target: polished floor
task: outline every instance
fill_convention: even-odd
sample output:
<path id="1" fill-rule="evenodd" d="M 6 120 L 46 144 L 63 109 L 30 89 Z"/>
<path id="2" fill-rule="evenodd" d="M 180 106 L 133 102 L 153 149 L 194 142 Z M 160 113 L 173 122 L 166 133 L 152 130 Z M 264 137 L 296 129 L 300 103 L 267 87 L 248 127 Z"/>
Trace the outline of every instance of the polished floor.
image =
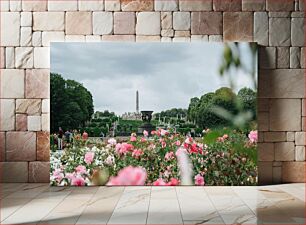
<path id="1" fill-rule="evenodd" d="M 123 224 L 281 224 L 305 224 L 305 184 L 290 184 L 254 187 L 90 187 L 86 188 L 68 187 L 50 187 L 45 184 L 1 184 L 1 224 Z"/>

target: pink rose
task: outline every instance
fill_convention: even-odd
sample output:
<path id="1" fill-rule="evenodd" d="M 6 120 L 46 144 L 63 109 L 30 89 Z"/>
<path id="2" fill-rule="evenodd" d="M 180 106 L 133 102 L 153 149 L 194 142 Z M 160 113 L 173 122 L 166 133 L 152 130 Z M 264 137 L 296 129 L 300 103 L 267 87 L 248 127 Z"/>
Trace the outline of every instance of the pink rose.
<path id="1" fill-rule="evenodd" d="M 161 178 L 157 179 L 157 180 L 153 182 L 153 186 L 166 186 L 167 185 L 162 178 Z"/>
<path id="2" fill-rule="evenodd" d="M 108 186 L 125 185 L 144 185 L 147 177 L 147 174 L 144 168 L 140 167 L 136 167 L 128 166 L 119 171 L 117 176 L 115 177 L 111 177 L 108 183 L 107 184 Z"/>
<path id="3" fill-rule="evenodd" d="M 71 185 L 76 186 L 84 186 L 85 185 L 85 181 L 83 177 L 79 176 L 77 177 L 73 177 L 71 181 Z"/>
<path id="4" fill-rule="evenodd" d="M 135 149 L 134 151 L 133 149 L 132 156 L 132 157 L 137 158 L 139 158 L 143 153 L 144 152 L 140 149 Z"/>
<path id="5" fill-rule="evenodd" d="M 185 143 L 189 145 L 190 144 L 194 141 L 193 140 L 191 137 L 189 137 L 185 139 Z"/>
<path id="6" fill-rule="evenodd" d="M 185 148 L 181 147 L 177 149 L 176 154 L 177 157 L 181 155 L 179 154 L 186 153 L 187 155 L 187 150 Z"/>
<path id="7" fill-rule="evenodd" d="M 141 142 L 146 142 L 147 141 L 146 138 L 142 137 L 141 138 Z"/>
<path id="8" fill-rule="evenodd" d="M 75 170 L 77 173 L 83 174 L 87 173 L 86 167 L 82 165 L 80 165 L 76 167 Z"/>
<path id="9" fill-rule="evenodd" d="M 171 178 L 169 182 L 168 181 L 167 186 L 177 186 L 179 184 L 179 180 L 178 180 L 175 178 Z"/>
<path id="10" fill-rule="evenodd" d="M 195 181 L 195 184 L 199 186 L 204 186 L 205 184 L 204 177 L 199 174 L 198 174 L 194 177 Z"/>
<path id="11" fill-rule="evenodd" d="M 91 164 L 93 161 L 95 154 L 94 152 L 87 152 L 85 155 L 84 160 L 86 163 L 87 164 Z"/>
<path id="12" fill-rule="evenodd" d="M 124 154 L 125 154 L 130 151 L 132 151 L 134 146 L 130 144 L 126 143 L 122 143 L 121 145 L 120 143 L 116 145 L 116 152 L 121 155 Z"/>
<path id="13" fill-rule="evenodd" d="M 255 131 L 251 131 L 248 136 L 251 143 L 256 143 L 258 140 L 258 133 L 255 129 Z"/>
<path id="14" fill-rule="evenodd" d="M 63 174 L 61 169 L 56 169 L 54 170 L 52 175 L 55 180 L 56 180 L 59 184 L 64 177 L 64 174 Z"/>
<path id="15" fill-rule="evenodd" d="M 148 135 L 148 131 L 144 130 L 143 133 L 143 134 L 146 138 Z"/>
<path id="16" fill-rule="evenodd" d="M 161 136 L 164 136 L 170 133 L 166 130 L 162 129 L 161 130 L 160 132 Z"/>
<path id="17" fill-rule="evenodd" d="M 166 146 L 166 142 L 162 141 L 162 148 L 165 148 Z"/>
<path id="18" fill-rule="evenodd" d="M 74 174 L 72 173 L 66 173 L 65 179 L 66 177 L 67 179 L 72 180 L 74 176 Z"/>
<path id="19" fill-rule="evenodd" d="M 108 141 L 108 142 L 111 146 L 115 146 L 116 144 L 116 139 L 112 138 L 111 137 Z"/>
<path id="20" fill-rule="evenodd" d="M 134 136 L 131 136 L 130 139 L 131 142 L 134 142 L 138 139 Z"/>
<path id="21" fill-rule="evenodd" d="M 176 146 L 180 146 L 181 144 L 181 143 L 178 139 L 175 143 Z"/>
<path id="22" fill-rule="evenodd" d="M 165 160 L 168 160 L 166 161 L 173 159 L 174 158 L 174 154 L 171 150 L 171 152 L 167 152 L 165 156 Z"/>

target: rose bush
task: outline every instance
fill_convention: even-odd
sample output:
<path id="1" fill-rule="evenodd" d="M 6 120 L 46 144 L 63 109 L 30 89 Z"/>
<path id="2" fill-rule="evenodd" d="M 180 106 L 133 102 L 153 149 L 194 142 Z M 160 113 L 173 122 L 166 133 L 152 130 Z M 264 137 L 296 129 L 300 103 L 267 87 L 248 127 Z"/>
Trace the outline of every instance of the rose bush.
<path id="1" fill-rule="evenodd" d="M 257 185 L 256 149 L 257 133 L 254 131 L 247 133 L 224 129 L 220 132 L 216 132 L 207 130 L 203 139 L 195 139 L 172 132 L 172 131 L 161 130 L 153 131 L 150 136 L 146 131 L 143 136 L 138 136 L 134 133 L 126 140 L 118 140 L 111 138 L 104 142 L 93 142 L 80 138 L 76 138 L 73 144 L 67 146 L 62 153 L 58 152 L 51 152 L 51 184 L 60 186 L 65 185 L 74 185 L 78 186 L 89 185 L 177 185 L 182 184 L 181 179 L 182 171 L 179 158 L 181 154 L 187 154 L 193 175 L 189 177 L 194 185 Z"/>

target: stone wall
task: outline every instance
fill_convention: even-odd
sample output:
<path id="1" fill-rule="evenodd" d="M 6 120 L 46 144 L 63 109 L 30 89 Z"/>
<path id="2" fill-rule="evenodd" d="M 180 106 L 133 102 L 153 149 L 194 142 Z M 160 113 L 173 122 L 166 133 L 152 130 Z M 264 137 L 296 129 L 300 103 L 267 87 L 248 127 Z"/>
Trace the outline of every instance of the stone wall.
<path id="1" fill-rule="evenodd" d="M 191 41 L 237 41 L 258 42 L 261 46 L 259 52 L 259 128 L 260 133 L 259 154 L 259 180 L 261 184 L 305 181 L 305 122 L 306 114 L 304 104 L 305 89 L 304 70 L 304 0 L 128 0 L 68 0 L 64 1 L 56 0 L 1 0 L 0 97 L 0 162 L 3 182 L 49 182 L 49 120 L 50 112 L 49 89 L 50 41 L 60 42 L 123 41 L 139 42 L 144 41 L 170 42 Z"/>

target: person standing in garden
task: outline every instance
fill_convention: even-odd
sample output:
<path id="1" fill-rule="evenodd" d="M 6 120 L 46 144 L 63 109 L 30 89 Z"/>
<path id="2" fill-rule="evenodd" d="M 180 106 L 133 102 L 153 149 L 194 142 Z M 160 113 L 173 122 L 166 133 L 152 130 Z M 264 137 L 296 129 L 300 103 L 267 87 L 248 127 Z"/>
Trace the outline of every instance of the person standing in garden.
<path id="1" fill-rule="evenodd" d="M 62 150 L 63 144 L 62 140 L 64 132 L 63 131 L 61 127 L 59 127 L 58 142 L 58 149 L 61 150 Z"/>
<path id="2" fill-rule="evenodd" d="M 89 139 L 88 138 L 88 134 L 85 130 L 82 135 L 82 139 L 85 140 Z"/>

